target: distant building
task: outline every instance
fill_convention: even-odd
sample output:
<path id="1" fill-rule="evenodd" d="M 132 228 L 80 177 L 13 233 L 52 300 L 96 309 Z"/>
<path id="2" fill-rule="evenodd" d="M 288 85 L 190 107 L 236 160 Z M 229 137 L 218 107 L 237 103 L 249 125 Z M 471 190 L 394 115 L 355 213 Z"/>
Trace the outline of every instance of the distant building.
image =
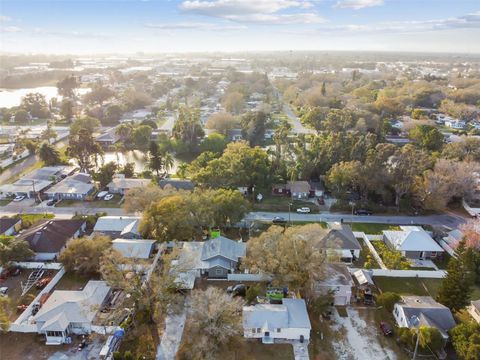
<path id="1" fill-rule="evenodd" d="M 120 135 L 119 137 L 116 133 L 116 128 L 112 128 L 104 132 L 97 136 L 96 135 L 95 141 L 96 141 L 101 144 L 102 148 L 107 148 L 112 145 L 116 144 L 120 139 Z"/>

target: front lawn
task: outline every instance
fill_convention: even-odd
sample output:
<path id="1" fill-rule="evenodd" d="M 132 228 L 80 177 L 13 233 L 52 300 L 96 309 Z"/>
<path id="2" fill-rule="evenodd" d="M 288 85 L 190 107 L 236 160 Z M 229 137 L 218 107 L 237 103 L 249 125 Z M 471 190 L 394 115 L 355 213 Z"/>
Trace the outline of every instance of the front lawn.
<path id="1" fill-rule="evenodd" d="M 319 213 L 317 205 L 307 201 L 297 200 L 292 200 L 290 197 L 280 196 L 265 195 L 261 202 L 255 202 L 253 205 L 253 209 L 257 211 L 266 211 L 285 212 L 289 212 L 289 204 L 292 203 L 292 206 L 290 206 L 290 212 L 295 213 L 298 208 L 304 207 L 308 207 L 311 209 L 311 213 Z"/>
<path id="2" fill-rule="evenodd" d="M 31 226 L 40 220 L 45 219 L 52 219 L 54 218 L 54 214 L 50 214 L 44 213 L 46 214 L 20 214 L 13 216 L 16 218 L 20 218 L 22 221 L 22 228 L 25 229 L 29 228 Z"/>
<path id="3" fill-rule="evenodd" d="M 375 276 L 373 279 L 378 288 L 383 292 L 392 292 L 403 295 L 431 296 L 435 298 L 438 292 L 442 279 L 416 278 L 403 278 L 385 277 Z"/>
<path id="4" fill-rule="evenodd" d="M 242 336 L 235 339 L 234 343 L 229 346 L 225 346 L 219 350 L 217 354 L 212 359 L 218 360 L 231 359 L 254 360 L 260 359 L 263 360 L 294 360 L 293 347 L 289 344 L 263 344 L 258 340 L 253 339 L 249 340 L 245 339 Z"/>
<path id="5" fill-rule="evenodd" d="M 396 225 L 389 224 L 367 223 L 354 223 L 356 222 L 352 223 L 352 230 L 356 232 L 363 232 L 366 234 L 377 235 L 381 235 L 383 230 L 400 230 L 400 227 Z"/>
<path id="6" fill-rule="evenodd" d="M 8 205 L 12 200 L 13 199 L 4 199 L 0 200 L 0 207 Z"/>
<path id="7" fill-rule="evenodd" d="M 122 197 L 121 195 L 115 194 L 113 198 L 107 201 L 101 199 L 97 199 L 90 201 L 84 200 L 86 201 L 78 200 L 62 200 L 55 205 L 57 207 L 77 207 L 100 208 L 120 208 L 121 206 L 120 201 Z"/>

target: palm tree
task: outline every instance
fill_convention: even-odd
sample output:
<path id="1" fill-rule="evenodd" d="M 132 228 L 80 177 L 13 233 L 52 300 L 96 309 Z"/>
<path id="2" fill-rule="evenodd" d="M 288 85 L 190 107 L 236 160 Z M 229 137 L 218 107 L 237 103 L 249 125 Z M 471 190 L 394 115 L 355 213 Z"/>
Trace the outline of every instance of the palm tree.
<path id="1" fill-rule="evenodd" d="M 181 179 L 185 179 L 188 169 L 188 164 L 184 162 L 181 162 L 177 167 L 177 174 Z"/>
<path id="2" fill-rule="evenodd" d="M 168 173 L 172 168 L 174 165 L 175 161 L 173 155 L 169 152 L 165 152 L 163 155 L 163 169 L 165 170 L 165 174 L 169 174 Z"/>

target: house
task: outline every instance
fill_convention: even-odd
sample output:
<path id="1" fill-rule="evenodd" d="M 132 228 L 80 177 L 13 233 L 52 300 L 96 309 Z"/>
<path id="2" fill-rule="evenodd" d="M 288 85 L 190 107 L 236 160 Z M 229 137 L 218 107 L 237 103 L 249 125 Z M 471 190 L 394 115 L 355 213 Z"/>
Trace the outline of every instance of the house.
<path id="1" fill-rule="evenodd" d="M 85 200 L 86 197 L 91 194 L 95 191 L 95 186 L 92 178 L 89 174 L 83 173 L 77 173 L 67 177 L 56 184 L 44 192 L 49 198 L 54 199 L 77 200 Z"/>
<path id="2" fill-rule="evenodd" d="M 328 255 L 338 258 L 343 262 L 350 264 L 360 257 L 361 246 L 349 225 L 337 222 L 328 223 L 329 230 L 327 234 L 321 241 L 322 248 L 327 250 Z"/>
<path id="3" fill-rule="evenodd" d="M 445 126 L 449 127 L 453 129 L 457 129 L 461 130 L 465 128 L 466 126 L 466 122 L 455 119 L 449 119 L 444 121 Z"/>
<path id="4" fill-rule="evenodd" d="M 203 244 L 201 256 L 201 260 L 204 264 L 203 273 L 207 274 L 209 278 L 226 278 L 228 274 L 233 272 L 238 269 L 238 265 L 240 261 L 240 258 L 245 257 L 246 253 L 246 244 L 240 241 L 234 241 L 222 236 L 221 236 L 205 241 Z"/>
<path id="5" fill-rule="evenodd" d="M 20 218 L 13 218 L 3 217 L 5 218 L 0 218 L 0 235 L 5 235 L 10 236 L 14 235 L 20 230 L 21 224 L 22 222 Z"/>
<path id="6" fill-rule="evenodd" d="M 172 187 L 178 190 L 182 190 L 193 191 L 195 187 L 195 185 L 192 181 L 188 180 L 172 179 L 163 179 L 159 181 L 159 185 L 162 189 L 167 185 Z"/>
<path id="7" fill-rule="evenodd" d="M 124 195 L 127 190 L 134 188 L 141 187 L 145 187 L 149 185 L 151 181 L 150 179 L 141 179 L 127 178 L 122 174 L 118 174 L 113 177 L 112 181 L 107 185 L 109 193 Z"/>
<path id="8" fill-rule="evenodd" d="M 310 195 L 311 188 L 310 184 L 306 181 L 288 181 L 287 183 L 287 187 L 290 191 L 291 197 L 295 199 L 305 199 L 309 197 Z"/>
<path id="9" fill-rule="evenodd" d="M 445 306 L 437 302 L 431 296 L 402 296 L 402 300 L 394 305 L 393 314 L 396 322 L 399 327 L 406 327 L 410 328 L 420 326 L 434 327 L 438 329 L 445 341 L 448 339 L 448 331 L 456 325 L 455 321 L 450 310 Z"/>
<path id="10" fill-rule="evenodd" d="M 227 136 L 228 140 L 231 141 L 239 141 L 243 140 L 242 130 L 240 129 L 232 129 L 228 131 Z"/>
<path id="11" fill-rule="evenodd" d="M 20 196 L 18 195 L 31 197 L 35 194 L 41 193 L 57 181 L 73 171 L 73 167 L 59 166 L 51 166 L 49 167 L 44 167 L 36 170 L 24 176 L 12 184 L 7 184 L 0 187 L 0 192 L 8 196 L 13 196 L 11 195 Z"/>
<path id="12" fill-rule="evenodd" d="M 289 196 L 291 196 L 290 190 L 287 186 L 286 184 L 274 184 L 272 187 L 272 195 Z"/>
<path id="13" fill-rule="evenodd" d="M 344 306 L 350 304 L 352 295 L 353 280 L 349 271 L 346 265 L 342 263 L 329 263 L 326 268 L 325 279 L 317 282 L 314 285 L 314 291 L 318 294 L 323 295 L 331 293 L 333 296 L 333 305 L 337 305 Z"/>
<path id="14" fill-rule="evenodd" d="M 291 340 L 308 341 L 310 337 L 311 326 L 304 299 L 283 298 L 282 304 L 258 304 L 254 306 L 243 306 L 243 320 L 244 338 L 250 338 L 261 339 L 263 344 L 270 344 L 274 343 L 276 339 L 281 340 Z"/>
<path id="15" fill-rule="evenodd" d="M 120 252 L 122 256 L 127 258 L 144 259 L 148 259 L 151 255 L 155 246 L 156 240 L 134 239 L 119 239 L 112 240 L 112 248 Z"/>
<path id="16" fill-rule="evenodd" d="M 48 219 L 44 219 L 39 221 L 31 227 L 17 236 L 17 239 L 23 240 L 28 242 L 30 247 L 35 253 L 34 260 L 43 261 L 55 260 L 58 255 L 65 249 L 69 241 L 80 236 L 85 232 L 86 226 L 86 221 L 82 219 L 78 220 L 57 219 L 53 220 Z"/>
<path id="17" fill-rule="evenodd" d="M 112 145 L 113 145 L 120 140 L 120 135 L 119 137 L 116 133 L 116 128 L 113 128 L 108 130 L 97 136 L 96 135 L 95 141 L 99 143 L 103 148 L 107 148 Z"/>
<path id="18" fill-rule="evenodd" d="M 92 332 L 92 323 L 96 314 L 101 308 L 110 293 L 110 288 L 105 281 L 92 281 L 91 279 L 81 291 L 55 290 L 33 318 L 38 333 L 46 335 L 46 345 L 58 345 L 66 343 L 70 334 L 81 335 L 85 335 Z"/>
<path id="19" fill-rule="evenodd" d="M 122 216 L 104 216 L 99 218 L 98 219 L 93 230 L 94 233 L 101 233 L 105 235 L 109 236 L 113 239 L 117 238 L 128 239 L 141 239 L 142 237 L 139 231 L 139 224 L 141 219 L 140 217 Z"/>
<path id="20" fill-rule="evenodd" d="M 403 256 L 409 259 L 429 259 L 438 257 L 442 255 L 444 251 L 431 236 L 420 227 L 416 226 L 400 226 L 401 231 L 383 231 L 383 241 L 393 250 L 400 251 Z"/>
<path id="21" fill-rule="evenodd" d="M 480 323 L 480 298 L 479 300 L 473 301 L 472 300 L 470 306 L 467 307 L 467 310 L 477 323 Z"/>

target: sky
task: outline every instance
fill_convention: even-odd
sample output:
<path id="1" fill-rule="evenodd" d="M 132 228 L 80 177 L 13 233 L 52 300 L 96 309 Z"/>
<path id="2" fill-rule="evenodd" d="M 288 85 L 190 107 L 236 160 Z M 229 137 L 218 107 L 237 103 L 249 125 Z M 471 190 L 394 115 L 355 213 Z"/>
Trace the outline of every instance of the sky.
<path id="1" fill-rule="evenodd" d="M 327 50 L 439 52 L 450 53 L 480 53 L 480 0 L 224 0 L 58 0 L 54 1 L 32 0 L 0 0 L 0 53 L 92 54 L 97 53 L 160 53 L 181 52 Z"/>

